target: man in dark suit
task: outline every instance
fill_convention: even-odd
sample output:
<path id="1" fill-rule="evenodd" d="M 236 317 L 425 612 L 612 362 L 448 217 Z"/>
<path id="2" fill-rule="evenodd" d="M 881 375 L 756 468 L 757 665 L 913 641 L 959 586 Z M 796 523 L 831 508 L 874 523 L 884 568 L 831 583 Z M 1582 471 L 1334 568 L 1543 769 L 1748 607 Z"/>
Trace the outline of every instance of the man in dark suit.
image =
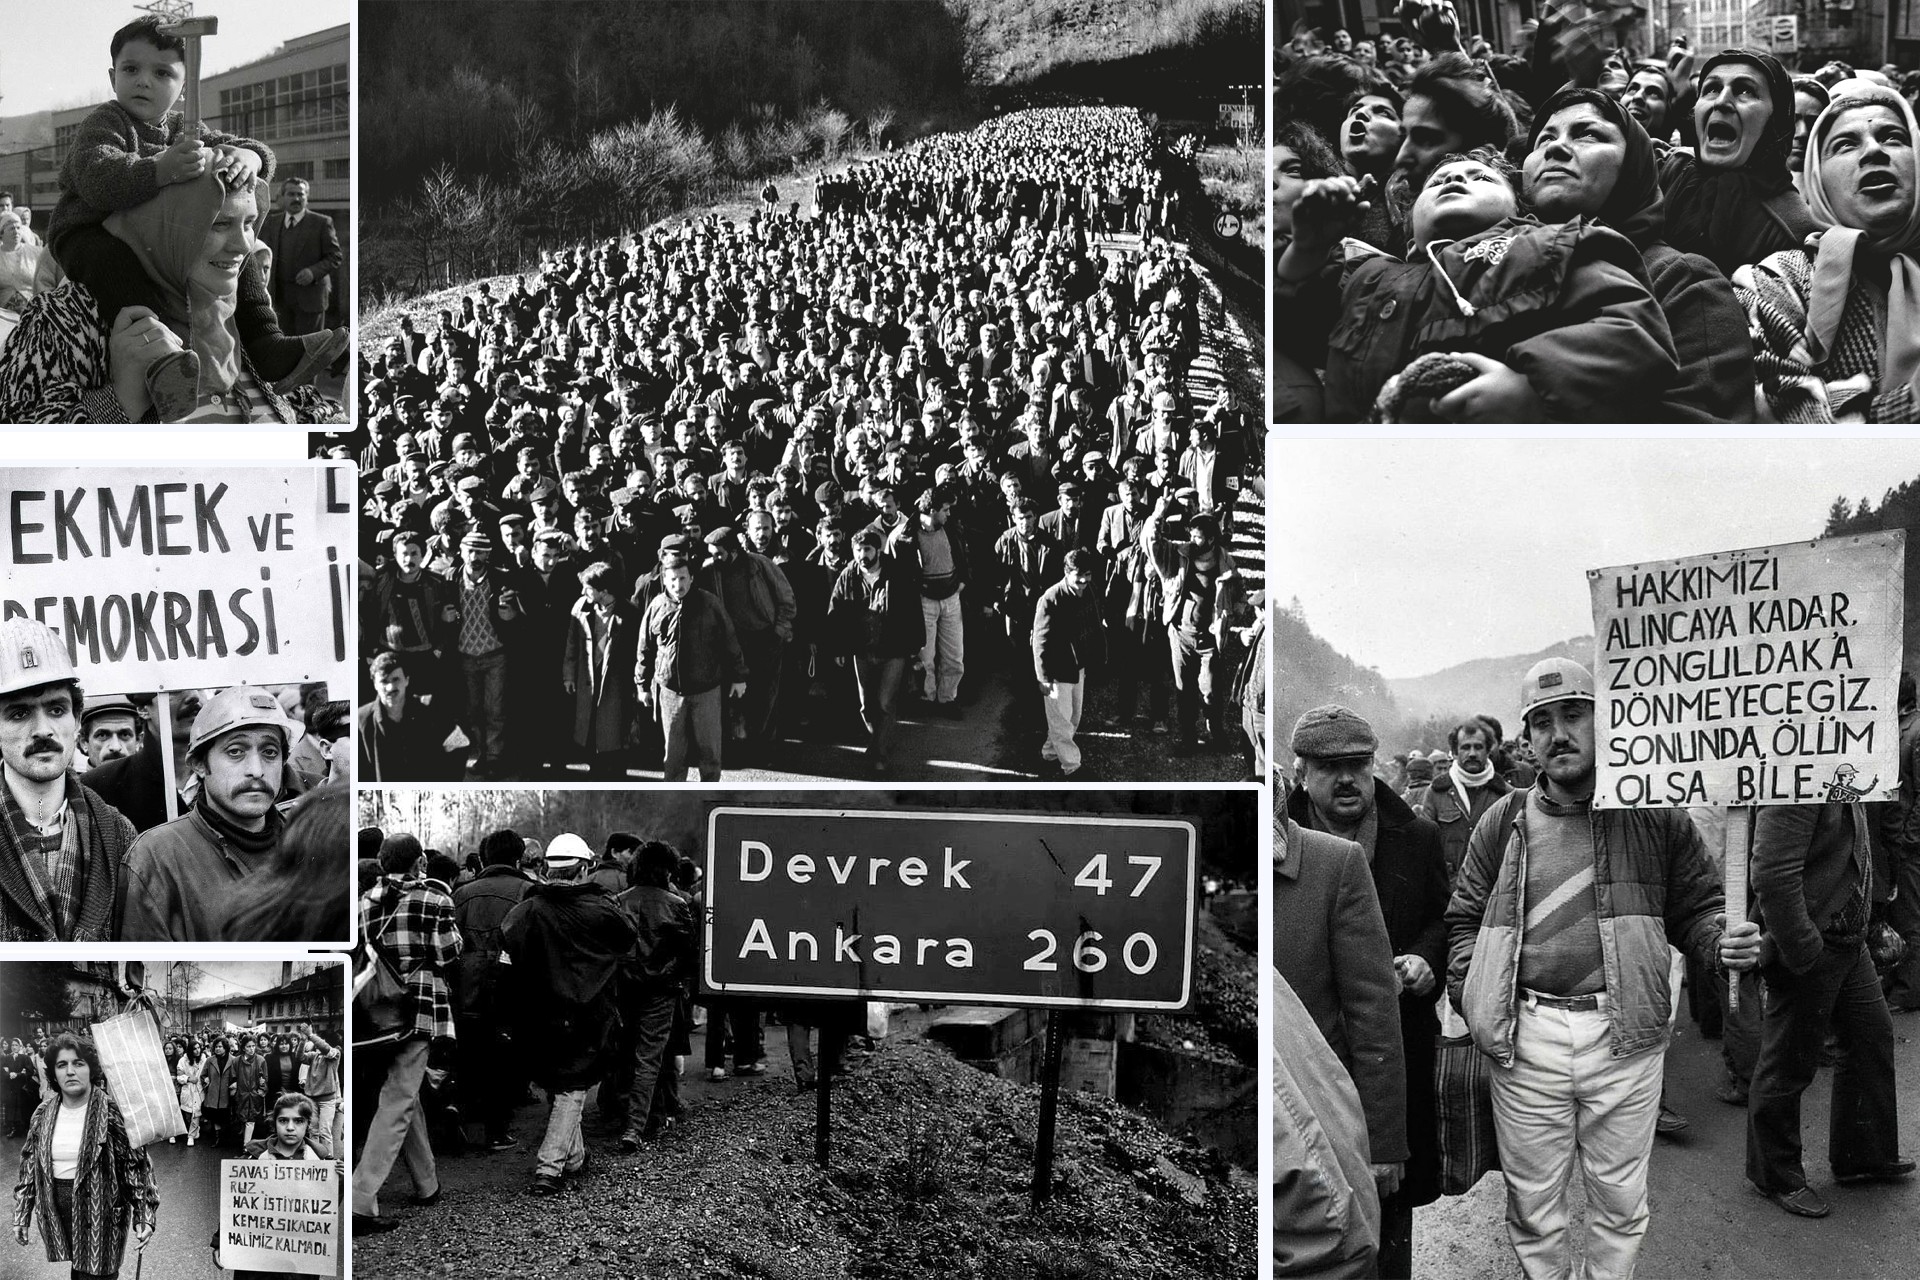
<path id="1" fill-rule="evenodd" d="M 267 216 L 259 238 L 273 250 L 271 289 L 283 331 L 296 335 L 323 330 L 332 288 L 331 273 L 343 264 L 342 249 L 330 217 L 307 209 L 308 185 L 304 179 L 290 178 L 282 186 L 283 207 Z"/>

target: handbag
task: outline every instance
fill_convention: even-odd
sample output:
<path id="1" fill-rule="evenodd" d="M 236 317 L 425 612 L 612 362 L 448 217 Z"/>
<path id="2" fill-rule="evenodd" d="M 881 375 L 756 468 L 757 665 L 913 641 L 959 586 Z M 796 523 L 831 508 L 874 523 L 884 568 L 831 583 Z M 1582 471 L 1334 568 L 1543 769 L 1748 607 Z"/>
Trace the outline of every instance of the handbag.
<path id="1" fill-rule="evenodd" d="M 155 1016 L 147 1007 L 136 1004 L 127 1011 L 93 1024 L 93 1036 L 108 1088 L 121 1111 L 129 1143 L 136 1148 L 187 1133 L 173 1072 L 168 1069 Z"/>
<path id="2" fill-rule="evenodd" d="M 390 1043 L 404 1038 L 411 1030 L 413 1019 L 411 994 L 405 977 L 378 943 L 369 937 L 366 941 L 369 963 L 362 980 L 356 983 L 354 999 L 354 1045 L 358 1047 Z"/>
<path id="3" fill-rule="evenodd" d="M 1461 1195 L 1471 1190 L 1486 1173 L 1500 1168 L 1491 1094 L 1492 1061 L 1475 1046 L 1470 1035 L 1436 1037 L 1434 1089 L 1439 1161 L 1439 1189 L 1443 1195 Z"/>

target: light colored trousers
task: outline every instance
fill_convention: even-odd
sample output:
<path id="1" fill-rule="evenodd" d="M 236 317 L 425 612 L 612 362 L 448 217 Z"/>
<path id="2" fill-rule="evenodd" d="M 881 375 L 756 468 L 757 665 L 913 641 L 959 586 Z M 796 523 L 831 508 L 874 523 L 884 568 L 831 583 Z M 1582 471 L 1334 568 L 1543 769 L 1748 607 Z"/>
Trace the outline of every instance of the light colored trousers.
<path id="1" fill-rule="evenodd" d="M 428 1039 L 416 1037 L 405 1042 L 387 1069 L 373 1117 L 353 1177 L 353 1213 L 378 1215 L 377 1194 L 389 1175 L 396 1157 L 404 1160 L 417 1196 L 428 1197 L 438 1190 L 437 1170 L 419 1098 L 430 1046 Z"/>
<path id="2" fill-rule="evenodd" d="M 925 636 L 920 656 L 923 673 L 922 690 L 925 700 L 946 703 L 955 699 L 964 671 L 964 636 L 960 591 L 939 601 L 921 596 L 921 602 Z"/>
<path id="3" fill-rule="evenodd" d="M 1610 1056 L 1607 998 L 1602 992 L 1597 1011 L 1571 1011 L 1538 1003 L 1522 991 L 1517 1011 L 1514 1066 L 1492 1071 L 1492 1099 L 1500 1156 L 1507 1183 L 1507 1225 L 1511 1241 L 1528 1280 L 1567 1280 L 1572 1274 L 1567 1195 L 1572 1167 L 1577 1160 L 1588 1203 L 1585 1252 L 1587 1280 L 1630 1280 L 1650 1217 L 1647 1184 L 1664 1068 L 1663 1045 L 1619 1060 Z"/>
<path id="4" fill-rule="evenodd" d="M 1074 740 L 1084 711 L 1085 673 L 1074 682 L 1052 681 L 1052 691 L 1043 699 L 1048 735 L 1043 756 L 1057 760 L 1064 773 L 1071 774 L 1079 768 L 1083 755 Z"/>
<path id="5" fill-rule="evenodd" d="M 559 1177 L 577 1172 L 585 1163 L 586 1149 L 582 1133 L 582 1121 L 586 1089 L 553 1092 L 547 1126 L 538 1150 L 535 1171 L 536 1175 Z"/>

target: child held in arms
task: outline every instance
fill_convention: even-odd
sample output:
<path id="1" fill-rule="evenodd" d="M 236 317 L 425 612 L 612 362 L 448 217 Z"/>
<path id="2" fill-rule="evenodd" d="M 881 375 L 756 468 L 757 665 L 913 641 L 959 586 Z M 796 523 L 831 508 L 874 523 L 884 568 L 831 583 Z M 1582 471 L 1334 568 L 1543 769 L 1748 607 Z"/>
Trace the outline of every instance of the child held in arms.
<path id="1" fill-rule="evenodd" d="M 48 244 L 67 275 L 87 288 L 98 305 L 103 326 L 110 328 L 122 309 L 142 305 L 160 315 L 165 306 L 133 250 L 103 227 L 108 214 L 142 205 L 168 185 L 196 180 L 212 171 L 232 188 L 271 178 L 276 158 L 264 143 L 215 131 L 196 121 L 191 129 L 174 106 L 186 87 L 185 39 L 153 15 L 121 27 L 112 37 L 109 77 L 115 99 L 95 109 L 80 124 L 60 174 L 61 195 L 48 227 Z M 325 333 L 291 337 L 281 331 L 260 265 L 250 257 L 241 274 L 236 326 L 255 372 L 275 383 L 296 384 L 334 353 L 340 339 Z M 146 375 L 156 405 L 162 405 L 165 388 L 182 380 L 174 364 L 199 358 L 186 350 L 155 362 Z"/>

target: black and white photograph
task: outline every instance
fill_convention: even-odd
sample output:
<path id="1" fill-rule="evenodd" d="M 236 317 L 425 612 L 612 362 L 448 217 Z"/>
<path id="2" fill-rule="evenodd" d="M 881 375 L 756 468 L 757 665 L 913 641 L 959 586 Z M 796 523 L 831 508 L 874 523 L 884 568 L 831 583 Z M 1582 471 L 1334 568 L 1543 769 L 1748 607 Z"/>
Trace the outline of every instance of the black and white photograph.
<path id="1" fill-rule="evenodd" d="M 1920 653 L 1920 448 L 1911 439 L 1607 440 L 1283 441 L 1273 461 L 1294 486 L 1274 545 L 1285 598 L 1272 619 L 1278 797 L 1274 898 L 1275 1274 L 1452 1277 L 1899 1275 L 1920 1243 L 1920 789 L 1916 653 Z"/>
<path id="2" fill-rule="evenodd" d="M 0 796 L 0 942 L 347 942 L 353 893 L 350 849 L 353 481 L 350 467 L 116 466 L 11 467 L 0 472 L 5 540 L 0 549 Z"/>
<path id="3" fill-rule="evenodd" d="M 157 1276 L 342 1276 L 345 1258 L 342 1230 L 346 970 L 339 958 L 282 961 L 94 960 L 0 961 L 0 1128 L 14 1157 L 11 1238 L 0 1246 L 0 1278 L 34 1280 L 141 1275 L 150 1260 Z"/>
<path id="4" fill-rule="evenodd" d="M 58 5 L 22 5 L 8 15 L 4 55 L 5 115 L 0 115 L 0 422 L 15 424 L 190 423 L 200 427 L 343 424 L 351 306 L 344 248 L 350 221 L 350 0 L 322 0 L 294 7 L 269 0 L 157 0 L 138 5 L 107 0 L 68 0 Z"/>
<path id="5" fill-rule="evenodd" d="M 1255 1277 L 1258 1265 L 1257 876 L 1261 814 L 1259 790 L 789 790 L 367 788 L 359 792 L 363 886 L 353 1042 L 355 1273 L 362 1277 L 794 1277 Z"/>
<path id="6" fill-rule="evenodd" d="M 1249 719 L 1264 696 L 1264 195 L 1258 146 L 1262 6 L 1248 1 L 1036 10 L 1002 0 L 528 4 L 443 0 L 362 4 L 360 438 L 315 436 L 316 449 L 360 466 L 363 552 L 374 578 L 361 604 L 360 776 L 370 781 L 887 779 L 984 782 L 1246 779 L 1265 768 Z"/>
<path id="7" fill-rule="evenodd" d="M 1275 60 L 1274 269 L 1276 423 L 1910 424 L 1920 417 L 1920 349 L 1910 340 L 1920 208 L 1912 143 L 1920 88 L 1920 19 L 1902 5 L 1638 4 L 1583 0 L 1541 6 L 1425 0 L 1373 5 L 1277 0 L 1270 33 Z"/>

